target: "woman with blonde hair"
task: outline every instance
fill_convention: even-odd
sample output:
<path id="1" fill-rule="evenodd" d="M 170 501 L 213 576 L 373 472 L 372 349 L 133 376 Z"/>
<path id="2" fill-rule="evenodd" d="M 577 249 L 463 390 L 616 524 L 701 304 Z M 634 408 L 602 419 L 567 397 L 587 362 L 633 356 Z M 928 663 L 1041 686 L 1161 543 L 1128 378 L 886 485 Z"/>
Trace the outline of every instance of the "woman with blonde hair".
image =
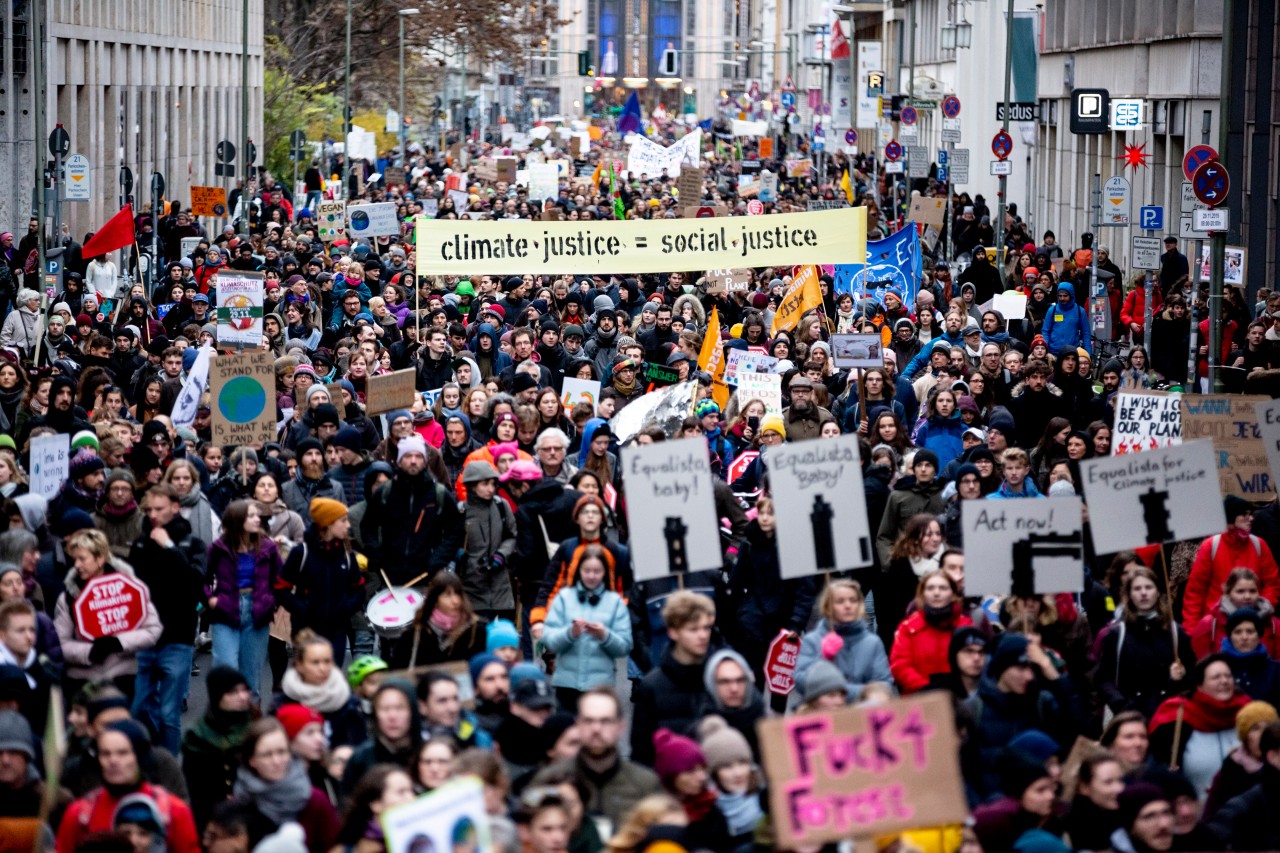
<path id="1" fill-rule="evenodd" d="M 0 498 L 10 498 L 27 492 L 28 481 L 24 472 L 13 453 L 6 449 L 0 451 Z"/>
<path id="2" fill-rule="evenodd" d="M 866 621 L 864 593 L 859 582 L 849 579 L 833 579 L 827 583 L 818 600 L 818 607 L 821 618 L 814 627 L 803 635 L 796 671 L 805 672 L 816 660 L 830 660 L 844 676 L 851 701 L 858 701 L 865 686 L 871 683 L 893 684 L 889 661 L 882 642 Z"/>
<path id="3" fill-rule="evenodd" d="M 221 535 L 222 529 L 221 521 L 214 512 L 208 498 L 200 487 L 200 476 L 193 463 L 184 459 L 175 459 L 166 470 L 161 481 L 172 486 L 179 496 L 180 514 L 191 526 L 193 535 L 201 540 L 206 548 Z"/>
<path id="4" fill-rule="evenodd" d="M 645 849 L 655 827 L 687 827 L 688 818 L 682 805 L 673 797 L 663 792 L 643 797 L 628 813 L 623 823 L 607 844 L 605 853 L 639 853 Z"/>

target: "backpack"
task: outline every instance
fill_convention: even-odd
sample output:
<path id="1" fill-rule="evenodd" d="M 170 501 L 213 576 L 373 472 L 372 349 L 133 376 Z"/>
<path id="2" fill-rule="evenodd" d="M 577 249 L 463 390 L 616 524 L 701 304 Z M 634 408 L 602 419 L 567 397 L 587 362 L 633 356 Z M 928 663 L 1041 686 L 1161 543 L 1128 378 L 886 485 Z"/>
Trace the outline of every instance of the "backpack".
<path id="1" fill-rule="evenodd" d="M 1215 560 L 1222 538 L 1222 534 L 1215 534 L 1211 539 L 1210 561 Z M 1262 554 L 1261 540 L 1257 536 L 1250 534 L 1251 543 L 1253 544 L 1256 556 L 1260 558 Z"/>

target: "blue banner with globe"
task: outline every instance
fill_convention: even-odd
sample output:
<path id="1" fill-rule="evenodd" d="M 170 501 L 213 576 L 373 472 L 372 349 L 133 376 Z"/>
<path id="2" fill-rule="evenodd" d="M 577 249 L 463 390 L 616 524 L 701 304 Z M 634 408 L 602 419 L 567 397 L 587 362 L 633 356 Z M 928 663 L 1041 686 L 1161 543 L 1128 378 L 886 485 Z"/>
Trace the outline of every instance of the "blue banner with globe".
<path id="1" fill-rule="evenodd" d="M 913 306 L 922 276 L 922 265 L 920 243 L 915 222 L 908 222 L 904 227 L 889 237 L 867 243 L 867 264 L 835 265 L 834 288 L 836 293 L 850 293 L 859 298 L 870 297 L 883 305 L 885 293 L 890 287 L 894 288 L 906 306 Z"/>

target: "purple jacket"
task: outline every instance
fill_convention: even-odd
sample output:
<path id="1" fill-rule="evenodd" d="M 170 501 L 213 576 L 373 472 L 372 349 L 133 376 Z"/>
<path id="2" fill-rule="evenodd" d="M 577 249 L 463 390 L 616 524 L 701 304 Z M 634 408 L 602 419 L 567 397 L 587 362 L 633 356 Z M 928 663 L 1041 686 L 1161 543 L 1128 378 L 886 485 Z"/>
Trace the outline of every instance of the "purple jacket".
<path id="1" fill-rule="evenodd" d="M 213 622 L 241 628 L 238 577 L 238 556 L 220 536 L 210 547 L 207 572 L 206 598 L 215 600 L 210 614 Z M 273 589 L 282 564 L 276 542 L 265 536 L 261 539 L 256 559 L 252 590 L 252 610 L 254 627 L 261 627 L 271 622 L 276 605 Z"/>

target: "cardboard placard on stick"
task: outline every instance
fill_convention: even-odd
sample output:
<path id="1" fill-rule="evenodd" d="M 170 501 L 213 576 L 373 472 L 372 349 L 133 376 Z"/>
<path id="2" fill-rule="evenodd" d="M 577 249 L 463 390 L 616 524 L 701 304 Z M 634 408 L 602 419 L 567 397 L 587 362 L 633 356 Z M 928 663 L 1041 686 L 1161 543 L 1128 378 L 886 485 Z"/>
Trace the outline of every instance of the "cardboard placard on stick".
<path id="1" fill-rule="evenodd" d="M 749 290 L 751 281 L 751 269 L 708 269 L 706 273 L 706 291 L 710 296 L 726 291 L 732 292 Z"/>
<path id="2" fill-rule="evenodd" d="M 1090 524 L 1095 551 L 1101 555 L 1148 545 L 1201 538 L 1222 532 L 1227 526 L 1220 493 L 1215 452 L 1211 441 L 1199 440 L 1175 446 L 1119 456 L 1100 457 L 1080 463 L 1085 500 L 1094 523 Z"/>
<path id="3" fill-rule="evenodd" d="M 1270 466 L 1273 482 L 1277 471 L 1280 471 L 1280 401 L 1274 400 L 1266 400 L 1255 404 L 1255 408 L 1260 438 L 1263 443 Z"/>
<path id="4" fill-rule="evenodd" d="M 756 726 L 768 785 L 777 849 L 819 848 L 823 843 L 963 822 L 969 815 L 959 767 L 958 744 L 950 698 L 933 691 L 876 705 L 761 720 Z"/>
<path id="5" fill-rule="evenodd" d="M 770 448 L 768 455 L 770 481 L 777 518 L 778 550 L 782 579 L 796 578 L 823 572 L 851 570 L 871 565 L 875 554 L 867 514 L 859 454 L 859 437 L 853 433 L 826 440 L 797 442 Z"/>
<path id="6" fill-rule="evenodd" d="M 1083 589 L 1084 565 L 1083 508 L 1079 497 L 1055 497 L 1037 500 L 964 500 L 960 504 L 966 556 L 965 589 L 966 595 L 1039 595 L 1063 592 L 1078 593 Z"/>
<path id="7" fill-rule="evenodd" d="M 366 413 L 370 415 L 379 414 L 400 409 L 408 409 L 413 405 L 416 389 L 416 372 L 412 367 L 369 377 L 366 401 Z"/>
<path id="8" fill-rule="evenodd" d="M 878 333 L 843 333 L 832 335 L 831 340 L 833 359 L 836 366 L 844 369 L 880 367 L 884 366 L 883 341 Z"/>
<path id="9" fill-rule="evenodd" d="M 220 446 L 259 444 L 273 441 L 276 434 L 275 376 L 273 352 L 247 351 L 237 355 L 214 355 L 210 368 L 210 382 L 212 407 L 211 435 L 212 443 Z"/>
<path id="10" fill-rule="evenodd" d="M 464 850 L 485 853 L 493 849 L 490 831 L 490 821 L 486 811 L 484 786 L 477 777 L 462 777 L 383 813 L 380 819 L 388 853 L 418 853 L 422 851 Z"/>
<path id="11" fill-rule="evenodd" d="M 632 531 L 631 540 L 636 580 L 664 577 L 672 574 L 720 568 L 722 561 L 707 442 L 699 437 L 646 445 L 634 445 L 622 448 L 622 464 L 627 487 L 627 517 Z"/>
<path id="12" fill-rule="evenodd" d="M 946 201 L 945 197 L 940 198 L 919 196 L 912 200 L 910 208 L 910 219 L 915 222 L 940 228 L 943 224 L 945 217 L 945 209 Z"/>
<path id="13" fill-rule="evenodd" d="M 677 183 L 678 198 L 683 205 L 697 204 L 701 201 L 703 182 L 703 169 L 696 167 L 685 166 L 681 168 Z"/>
<path id="14" fill-rule="evenodd" d="M 191 186 L 192 213 L 197 216 L 226 216 L 228 212 L 227 208 L 226 189 L 221 186 Z"/>
<path id="15" fill-rule="evenodd" d="M 1275 498 L 1276 490 L 1259 426 L 1256 406 L 1270 401 L 1267 397 L 1247 395 L 1184 395 L 1181 400 L 1182 433 L 1185 440 L 1210 438 L 1217 454 L 1220 489 L 1223 494 L 1236 494 L 1252 501 L 1268 501 Z"/>

